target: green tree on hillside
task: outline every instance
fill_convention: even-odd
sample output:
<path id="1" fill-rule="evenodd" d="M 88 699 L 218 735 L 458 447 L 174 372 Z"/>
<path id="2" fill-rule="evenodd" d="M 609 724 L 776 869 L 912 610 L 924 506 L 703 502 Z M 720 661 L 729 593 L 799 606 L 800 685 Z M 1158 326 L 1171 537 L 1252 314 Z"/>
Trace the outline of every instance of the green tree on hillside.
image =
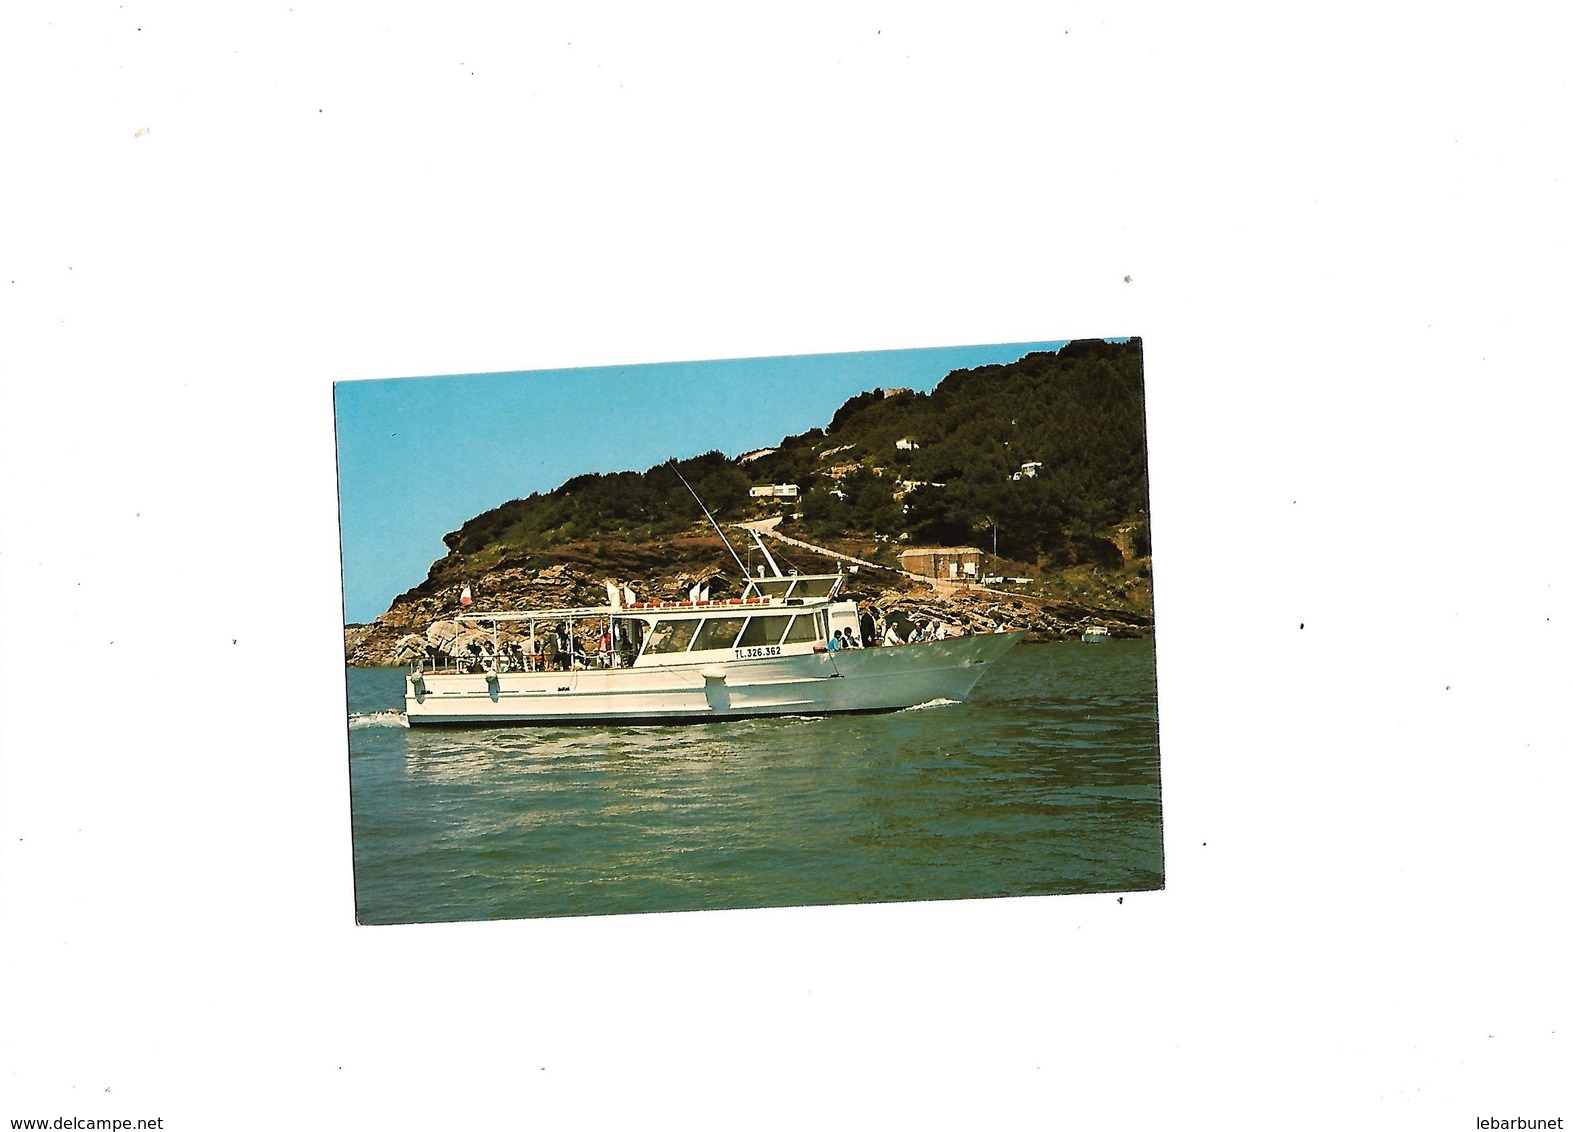
<path id="1" fill-rule="evenodd" d="M 743 466 L 714 451 L 680 462 L 678 467 L 720 521 L 735 521 L 760 513 L 748 492 L 751 484 L 797 483 L 803 494 L 796 507 L 804 532 L 821 535 L 906 535 L 919 542 L 990 544 L 997 523 L 1000 554 L 1025 561 L 1066 562 L 1111 561 L 1108 533 L 1115 525 L 1143 520 L 1148 506 L 1140 339 L 1122 343 L 1072 342 L 1055 353 L 1032 353 L 1014 363 L 951 372 L 929 394 L 866 392 L 851 398 L 836 411 L 827 427 L 784 438 L 776 450 Z M 645 470 L 575 477 L 553 491 L 516 499 L 476 517 L 445 537 L 451 550 L 467 555 L 489 548 L 539 550 L 564 541 L 613 534 L 638 539 L 667 537 L 703 521 L 692 498 L 667 464 Z M 830 465 L 857 464 L 857 470 L 836 482 L 829 475 Z M 919 487 L 896 498 L 901 479 L 945 486 Z M 910 452 L 895 447 L 906 436 L 920 445 Z M 829 446 L 847 450 L 822 457 Z"/>

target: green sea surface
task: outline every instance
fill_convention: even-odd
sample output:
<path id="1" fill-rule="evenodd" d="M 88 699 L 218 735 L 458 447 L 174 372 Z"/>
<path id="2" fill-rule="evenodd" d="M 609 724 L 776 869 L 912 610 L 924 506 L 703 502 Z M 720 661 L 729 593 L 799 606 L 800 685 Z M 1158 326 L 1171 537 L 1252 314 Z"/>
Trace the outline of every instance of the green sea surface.
<path id="1" fill-rule="evenodd" d="M 1154 650 L 1151 640 L 1019 645 L 988 672 L 969 698 L 883 715 L 769 719 L 681 726 L 410 730 L 403 722 L 401 669 L 348 669 L 349 737 L 357 917 L 363 925 L 1149 890 L 1164 885 Z"/>

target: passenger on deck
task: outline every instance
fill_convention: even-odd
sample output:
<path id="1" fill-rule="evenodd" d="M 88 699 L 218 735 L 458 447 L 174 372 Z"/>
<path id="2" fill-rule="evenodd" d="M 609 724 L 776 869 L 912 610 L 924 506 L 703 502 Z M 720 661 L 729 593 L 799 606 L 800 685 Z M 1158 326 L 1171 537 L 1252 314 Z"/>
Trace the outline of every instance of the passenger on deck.
<path id="1" fill-rule="evenodd" d="M 638 653 L 639 645 L 639 622 L 619 622 L 614 626 L 615 650 L 618 656 L 618 664 L 622 667 L 631 667 Z"/>

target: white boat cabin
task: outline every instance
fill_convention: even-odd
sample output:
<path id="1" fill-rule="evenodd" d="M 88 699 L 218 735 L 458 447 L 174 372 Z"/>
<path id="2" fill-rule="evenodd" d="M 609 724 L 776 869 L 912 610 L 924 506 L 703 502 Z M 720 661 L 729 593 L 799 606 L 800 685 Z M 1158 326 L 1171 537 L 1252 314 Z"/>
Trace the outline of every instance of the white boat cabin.
<path id="1" fill-rule="evenodd" d="M 482 629 L 468 634 L 466 650 L 459 655 L 433 648 L 438 657 L 416 662 L 417 671 L 431 673 L 533 671 L 599 669 L 635 669 L 753 659 L 826 651 L 837 630 L 859 637 L 856 602 L 836 600 L 844 575 L 794 575 L 749 579 L 742 597 L 712 600 L 620 602 L 608 606 L 497 613 L 465 613 L 453 620 Z"/>

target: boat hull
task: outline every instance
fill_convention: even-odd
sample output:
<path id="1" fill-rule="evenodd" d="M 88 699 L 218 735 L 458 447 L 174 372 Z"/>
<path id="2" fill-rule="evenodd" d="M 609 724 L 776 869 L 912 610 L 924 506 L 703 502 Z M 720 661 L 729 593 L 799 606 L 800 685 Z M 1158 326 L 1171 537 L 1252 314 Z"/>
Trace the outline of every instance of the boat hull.
<path id="1" fill-rule="evenodd" d="M 988 668 L 1026 635 L 1020 631 L 960 637 L 906 646 L 811 653 L 747 661 L 577 671 L 411 675 L 406 677 L 406 716 L 410 726 L 472 726 L 634 723 L 680 724 L 765 716 L 887 712 L 941 699 L 964 700 Z"/>

